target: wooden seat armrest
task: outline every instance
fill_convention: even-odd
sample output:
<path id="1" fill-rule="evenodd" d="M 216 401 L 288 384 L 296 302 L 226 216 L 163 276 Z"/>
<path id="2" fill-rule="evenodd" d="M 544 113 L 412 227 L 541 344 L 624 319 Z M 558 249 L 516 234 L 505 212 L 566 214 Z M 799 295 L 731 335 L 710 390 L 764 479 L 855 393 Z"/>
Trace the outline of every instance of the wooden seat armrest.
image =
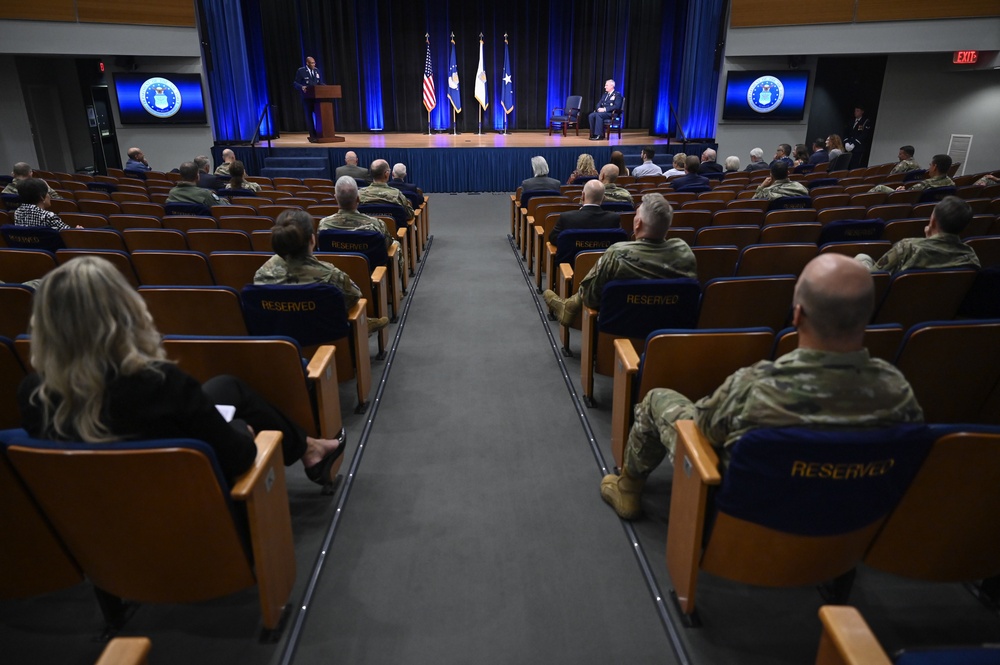
<path id="1" fill-rule="evenodd" d="M 355 380 L 358 399 L 357 413 L 364 412 L 371 383 L 370 352 L 368 340 L 367 300 L 361 297 L 356 304 L 348 311 L 348 320 L 352 328 L 351 343 L 354 349 L 353 354 L 356 376 Z"/>
<path id="2" fill-rule="evenodd" d="M 333 345 L 321 345 L 315 352 L 306 369 L 307 379 L 314 388 L 317 404 L 317 415 L 318 433 L 320 438 L 333 438 L 337 436 L 342 426 L 342 418 L 340 406 L 338 381 L 335 356 L 337 348 Z"/>
<path id="3" fill-rule="evenodd" d="M 581 381 L 582 393 L 586 404 L 593 405 L 594 363 L 597 354 L 598 332 L 598 310 L 585 306 L 582 309 L 582 319 L 581 328 L 582 332 L 581 345 Z"/>
<path id="4" fill-rule="evenodd" d="M 96 665 L 146 665 L 149 652 L 151 648 L 151 639 L 143 637 L 116 637 L 110 641 L 102 653 Z"/>
<path id="5" fill-rule="evenodd" d="M 373 285 L 379 284 L 384 282 L 386 278 L 387 271 L 385 266 L 378 266 L 371 272 L 371 281 Z"/>
<path id="6" fill-rule="evenodd" d="M 545 240 L 544 263 L 545 283 L 548 289 L 554 289 L 555 281 L 555 265 L 556 247 L 551 243 Z"/>
<path id="7" fill-rule="evenodd" d="M 613 341 L 615 357 L 613 377 L 612 418 L 612 450 L 616 466 L 620 469 L 623 464 L 624 448 L 627 440 L 632 418 L 633 384 L 635 376 L 639 369 L 640 357 L 631 340 L 622 338 Z"/>
<path id="8" fill-rule="evenodd" d="M 823 628 L 815 665 L 890 665 L 891 661 L 859 612 L 855 607 L 826 605 L 819 609 L 819 615 Z"/>
<path id="9" fill-rule="evenodd" d="M 257 454 L 253 466 L 237 479 L 231 490 L 231 496 L 234 500 L 243 501 L 250 495 L 257 484 L 266 479 L 265 475 L 270 465 L 271 458 L 280 448 L 283 433 L 276 431 L 263 431 L 256 434 L 255 441 L 257 448 Z"/>
<path id="10" fill-rule="evenodd" d="M 693 469 L 706 485 L 717 485 L 721 483 L 721 474 L 718 469 L 719 459 L 712 445 L 692 420 L 683 420 L 675 422 L 675 428 L 678 433 L 676 455 L 684 454 L 690 459 Z"/>
<path id="11" fill-rule="evenodd" d="M 558 294 L 564 299 L 570 296 L 569 290 L 573 282 L 574 274 L 573 267 L 566 263 L 560 263 L 559 267 Z"/>

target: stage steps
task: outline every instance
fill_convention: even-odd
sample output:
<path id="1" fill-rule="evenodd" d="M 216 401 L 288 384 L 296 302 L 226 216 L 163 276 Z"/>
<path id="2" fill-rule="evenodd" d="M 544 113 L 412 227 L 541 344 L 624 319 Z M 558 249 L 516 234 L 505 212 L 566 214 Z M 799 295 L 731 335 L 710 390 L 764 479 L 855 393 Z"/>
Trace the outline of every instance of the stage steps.
<path id="1" fill-rule="evenodd" d="M 331 172 L 329 166 L 329 161 L 327 157 L 314 157 L 301 155 L 303 156 L 266 157 L 260 175 L 267 177 L 289 177 L 304 178 L 308 177 L 323 178 L 331 178 Z"/>

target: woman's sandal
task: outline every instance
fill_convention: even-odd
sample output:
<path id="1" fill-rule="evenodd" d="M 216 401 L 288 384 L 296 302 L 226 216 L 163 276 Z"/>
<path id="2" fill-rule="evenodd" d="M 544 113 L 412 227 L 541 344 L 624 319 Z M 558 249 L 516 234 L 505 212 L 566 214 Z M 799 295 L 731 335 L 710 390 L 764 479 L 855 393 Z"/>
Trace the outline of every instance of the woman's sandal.
<path id="1" fill-rule="evenodd" d="M 312 481 L 321 485 L 327 485 L 335 482 L 335 477 L 330 476 L 332 470 L 335 462 L 343 453 L 347 442 L 346 431 L 343 427 L 337 437 L 340 443 L 337 448 L 330 452 L 319 462 L 309 467 L 305 468 L 306 475 Z"/>

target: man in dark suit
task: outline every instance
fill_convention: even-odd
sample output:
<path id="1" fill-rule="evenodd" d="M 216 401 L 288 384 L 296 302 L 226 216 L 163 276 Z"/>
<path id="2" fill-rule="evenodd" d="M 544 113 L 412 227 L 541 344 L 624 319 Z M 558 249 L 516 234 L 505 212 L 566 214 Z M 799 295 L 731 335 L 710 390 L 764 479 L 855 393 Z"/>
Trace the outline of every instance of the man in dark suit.
<path id="1" fill-rule="evenodd" d="M 599 140 L 605 138 L 603 134 L 604 128 L 604 120 L 610 118 L 613 112 L 621 109 L 623 104 L 623 96 L 615 91 L 615 80 L 608 79 L 605 84 L 605 93 L 597 105 L 596 110 L 589 115 L 590 140 Z"/>
<path id="2" fill-rule="evenodd" d="M 531 157 L 531 161 L 534 177 L 523 180 L 521 184 L 522 191 L 537 190 L 545 190 L 560 191 L 561 182 L 554 178 L 548 177 L 549 169 L 548 164 L 544 158 L 540 156 Z"/>
<path id="3" fill-rule="evenodd" d="M 618 213 L 602 209 L 601 204 L 604 198 L 604 185 L 598 180 L 590 180 L 585 183 L 582 196 L 583 204 L 579 210 L 563 212 L 559 217 L 547 240 L 555 246 L 559 235 L 563 230 L 574 229 L 615 229 L 620 227 L 620 218 Z"/>
<path id="4" fill-rule="evenodd" d="M 703 175 L 707 173 L 724 173 L 724 167 L 717 162 L 717 154 L 715 150 L 709 148 L 703 151 L 699 168 L 699 173 Z"/>
<path id="5" fill-rule="evenodd" d="M 211 164 L 209 158 L 203 155 L 200 155 L 193 160 L 199 171 L 198 186 L 202 188 L 209 189 L 215 191 L 225 187 L 225 181 L 217 176 L 211 173 L 210 168 Z"/>
<path id="6" fill-rule="evenodd" d="M 314 106 L 314 100 L 307 98 L 305 94 L 307 90 L 307 86 L 323 85 L 322 77 L 316 66 L 315 59 L 311 56 L 306 57 L 306 66 L 300 67 L 297 71 L 293 85 L 296 90 L 300 92 L 304 111 L 306 119 L 306 126 L 309 133 L 309 142 L 315 142 L 316 136 L 313 116 Z"/>
<path id="7" fill-rule="evenodd" d="M 709 180 L 705 176 L 699 175 L 701 164 L 699 157 L 694 155 L 689 155 L 686 160 L 685 167 L 686 175 L 675 178 L 669 182 L 676 192 L 682 192 L 693 187 L 709 187 Z"/>
<path id="8" fill-rule="evenodd" d="M 337 168 L 335 172 L 336 179 L 346 176 L 350 176 L 358 180 L 372 181 L 372 177 L 369 170 L 358 165 L 358 157 L 354 151 L 348 151 L 345 155 L 345 164 Z"/>
<path id="9" fill-rule="evenodd" d="M 822 138 L 817 138 L 812 143 L 812 153 L 809 160 L 809 164 L 815 165 L 828 162 L 829 160 L 829 155 L 825 148 L 825 140 Z"/>

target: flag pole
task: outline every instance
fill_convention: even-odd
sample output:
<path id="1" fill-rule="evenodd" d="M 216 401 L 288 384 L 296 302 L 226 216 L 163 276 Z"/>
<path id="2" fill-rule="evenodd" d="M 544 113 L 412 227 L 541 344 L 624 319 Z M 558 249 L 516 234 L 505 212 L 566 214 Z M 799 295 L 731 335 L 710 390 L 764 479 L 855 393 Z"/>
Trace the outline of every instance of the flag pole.
<path id="1" fill-rule="evenodd" d="M 427 112 L 427 135 L 432 137 L 432 119 L 431 117 L 432 109 L 426 108 L 426 96 L 425 98 L 425 108 Z M 425 33 L 425 42 L 427 46 L 428 60 L 430 56 L 429 45 L 429 33 Z M 427 90 L 425 88 L 424 92 L 425 96 L 427 94 Z M 426 79 L 425 84 L 426 86 Z M 436 101 L 435 104 L 436 107 Z"/>

